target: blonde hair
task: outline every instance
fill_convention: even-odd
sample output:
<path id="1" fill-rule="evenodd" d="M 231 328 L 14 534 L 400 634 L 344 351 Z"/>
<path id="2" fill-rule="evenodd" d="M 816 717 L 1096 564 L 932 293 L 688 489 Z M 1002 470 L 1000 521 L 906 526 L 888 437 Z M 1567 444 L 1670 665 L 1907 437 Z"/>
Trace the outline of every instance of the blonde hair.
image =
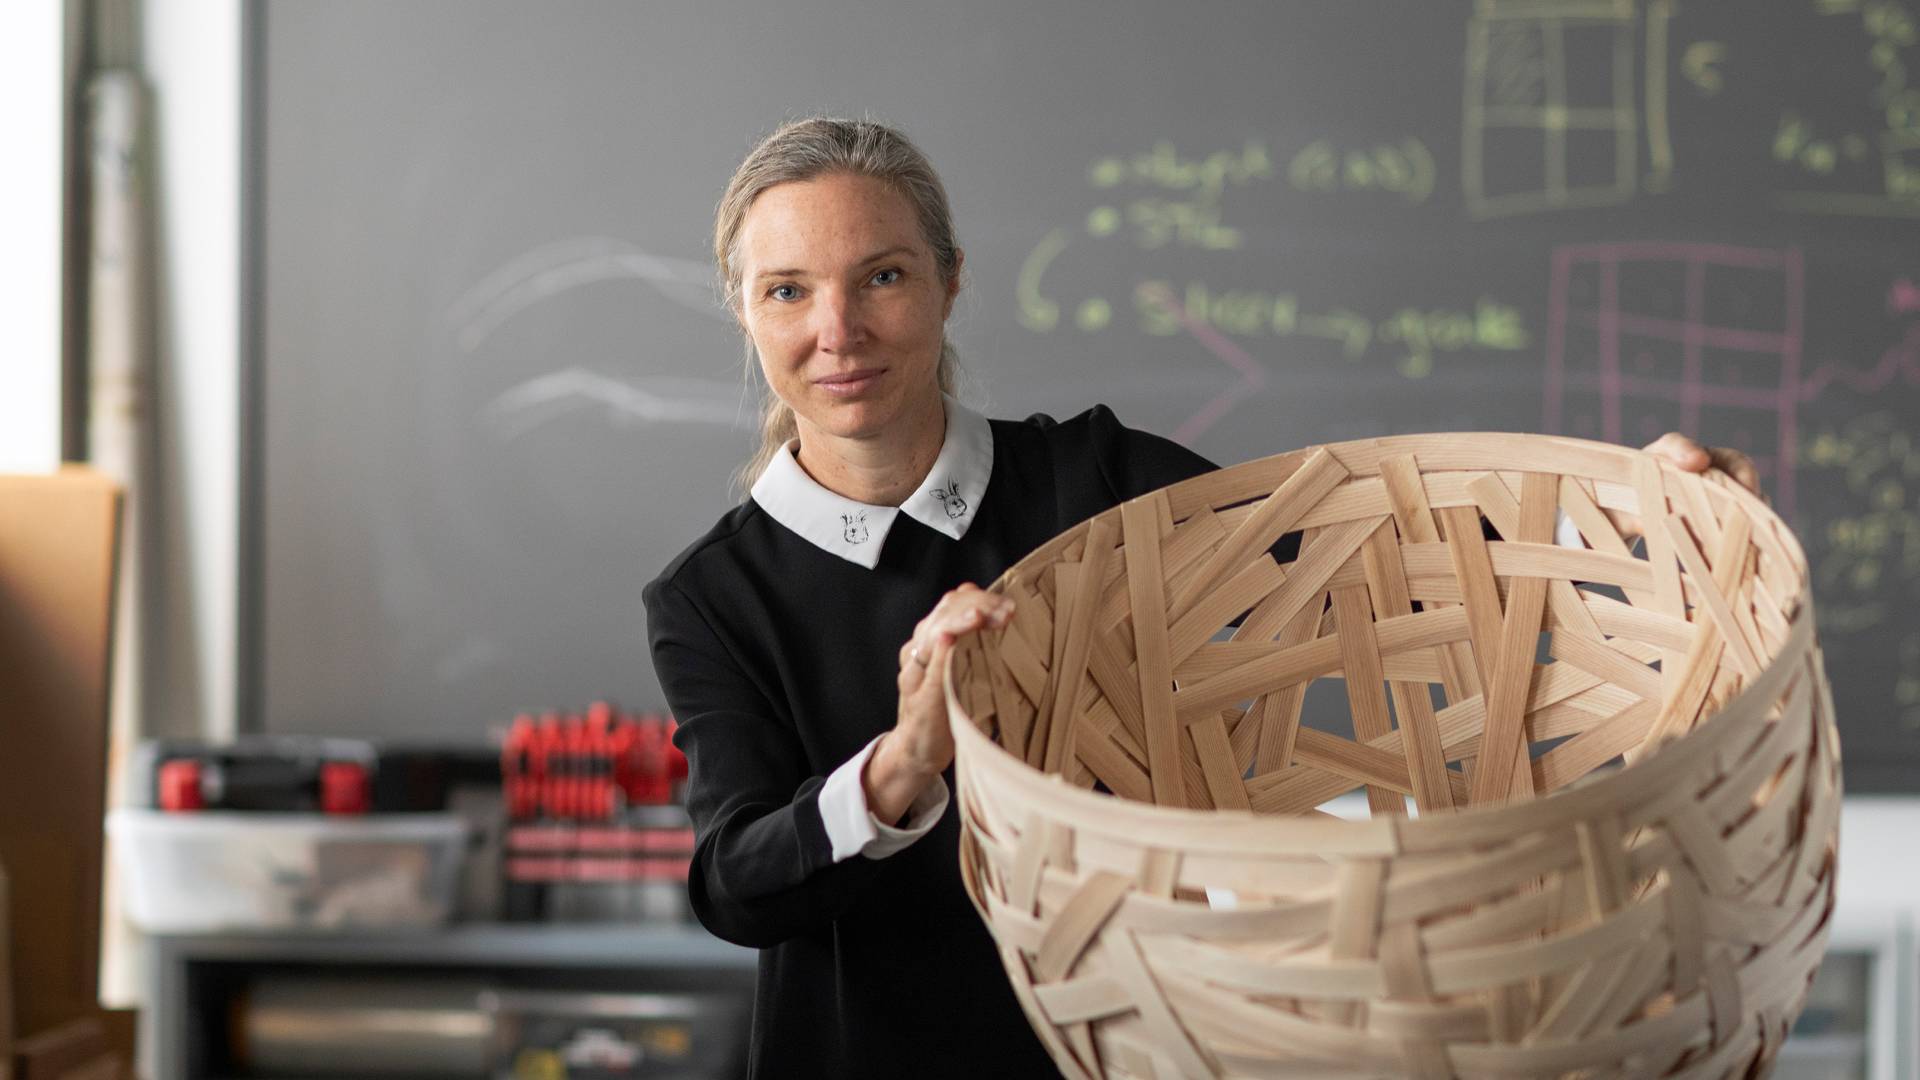
<path id="1" fill-rule="evenodd" d="M 762 192 L 779 184 L 804 181 L 839 172 L 869 177 L 889 184 L 911 202 L 941 278 L 950 284 L 959 272 L 959 253 L 945 187 L 922 152 L 903 133 L 875 121 L 818 116 L 786 123 L 762 140 L 748 155 L 730 179 L 716 210 L 714 249 L 725 306 L 738 316 L 742 299 L 739 242 L 747 212 Z M 793 412 L 768 386 L 761 403 L 761 445 L 734 478 L 743 495 L 771 460 L 798 432 Z M 954 393 L 958 358 L 950 340 L 943 336 L 936 377 L 942 393 Z M 749 335 L 745 355 L 748 381 L 758 369 L 756 351 Z"/>

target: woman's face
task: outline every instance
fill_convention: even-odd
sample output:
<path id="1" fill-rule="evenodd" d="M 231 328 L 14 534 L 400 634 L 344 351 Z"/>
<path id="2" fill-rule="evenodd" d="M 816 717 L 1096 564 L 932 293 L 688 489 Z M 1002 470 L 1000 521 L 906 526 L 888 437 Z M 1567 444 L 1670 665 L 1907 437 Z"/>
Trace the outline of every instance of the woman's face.
<path id="1" fill-rule="evenodd" d="M 804 437 L 809 428 L 842 438 L 872 437 L 903 419 L 911 421 L 938 391 L 937 374 L 945 321 L 958 288 L 958 278 L 943 280 L 908 199 L 880 180 L 836 172 L 812 180 L 780 184 L 761 192 L 747 213 L 740 239 L 742 277 L 740 319 L 752 340 L 771 389 L 796 413 Z"/>

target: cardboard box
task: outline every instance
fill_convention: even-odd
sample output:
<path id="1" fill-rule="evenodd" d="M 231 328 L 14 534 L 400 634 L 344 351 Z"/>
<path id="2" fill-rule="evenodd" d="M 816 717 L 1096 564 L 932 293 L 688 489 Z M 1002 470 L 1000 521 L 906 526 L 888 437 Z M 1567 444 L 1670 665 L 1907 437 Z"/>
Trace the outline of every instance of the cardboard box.
<path id="1" fill-rule="evenodd" d="M 120 498 L 116 485 L 89 469 L 71 466 L 49 476 L 0 476 L 0 716 L 5 718 L 5 752 L 0 754 L 0 858 L 9 879 L 11 898 L 6 925 L 11 944 L 11 980 L 0 991 L 0 1002 L 11 992 L 15 1048 L 78 1020 L 102 1021 L 97 992 L 109 678 Z"/>

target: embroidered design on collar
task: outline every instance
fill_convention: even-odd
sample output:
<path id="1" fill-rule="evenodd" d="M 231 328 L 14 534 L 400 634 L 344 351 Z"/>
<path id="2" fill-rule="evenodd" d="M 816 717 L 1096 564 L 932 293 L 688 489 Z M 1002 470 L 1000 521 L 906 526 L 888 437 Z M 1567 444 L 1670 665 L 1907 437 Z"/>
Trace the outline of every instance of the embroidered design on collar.
<path id="1" fill-rule="evenodd" d="M 948 414 L 946 436 L 938 456 L 903 503 L 883 506 L 862 503 L 830 491 L 816 482 L 798 463 L 798 439 L 789 440 L 782 453 L 776 453 L 752 487 L 749 497 L 779 525 L 825 553 L 873 570 L 899 518 L 905 516 L 952 541 L 961 541 L 982 514 L 994 462 L 994 435 L 990 420 L 948 397 L 943 400 Z"/>
<path id="2" fill-rule="evenodd" d="M 947 516 L 951 519 L 957 519 L 965 515 L 969 508 L 965 499 L 959 495 L 958 481 L 950 481 L 945 489 L 937 487 L 929 489 L 929 494 L 943 502 Z"/>
<path id="3" fill-rule="evenodd" d="M 855 513 L 841 515 L 844 527 L 843 535 L 846 542 L 852 544 L 863 544 L 869 539 L 869 531 L 866 521 L 867 511 L 860 511 Z"/>

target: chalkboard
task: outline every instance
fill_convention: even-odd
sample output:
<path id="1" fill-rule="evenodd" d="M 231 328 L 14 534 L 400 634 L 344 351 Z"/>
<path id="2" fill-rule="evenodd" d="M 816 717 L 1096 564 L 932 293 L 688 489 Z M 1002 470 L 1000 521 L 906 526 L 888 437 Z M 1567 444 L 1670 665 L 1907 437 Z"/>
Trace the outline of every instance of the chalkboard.
<path id="1" fill-rule="evenodd" d="M 610 697 L 638 708 L 662 705 L 646 656 L 640 586 L 736 499 L 727 482 L 753 442 L 739 335 L 715 303 L 708 249 L 713 203 L 748 146 L 783 118 L 819 111 L 873 115 L 907 129 L 947 179 L 971 276 L 951 329 L 971 377 L 970 400 L 994 416 L 1071 415 L 1098 401 L 1225 464 L 1318 442 L 1421 430 L 1543 430 L 1635 443 L 1672 428 L 1749 452 L 1809 549 L 1854 792 L 1920 786 L 1920 166 L 1920 52 L 1911 2 L 1819 0 L 1756 4 L 1630 0 L 1266 3 L 720 0 L 673 4 L 255 0 L 252 91 L 258 141 L 251 208 L 263 229 L 251 291 L 256 351 L 255 725 L 263 730 L 478 738 L 520 709 Z"/>

